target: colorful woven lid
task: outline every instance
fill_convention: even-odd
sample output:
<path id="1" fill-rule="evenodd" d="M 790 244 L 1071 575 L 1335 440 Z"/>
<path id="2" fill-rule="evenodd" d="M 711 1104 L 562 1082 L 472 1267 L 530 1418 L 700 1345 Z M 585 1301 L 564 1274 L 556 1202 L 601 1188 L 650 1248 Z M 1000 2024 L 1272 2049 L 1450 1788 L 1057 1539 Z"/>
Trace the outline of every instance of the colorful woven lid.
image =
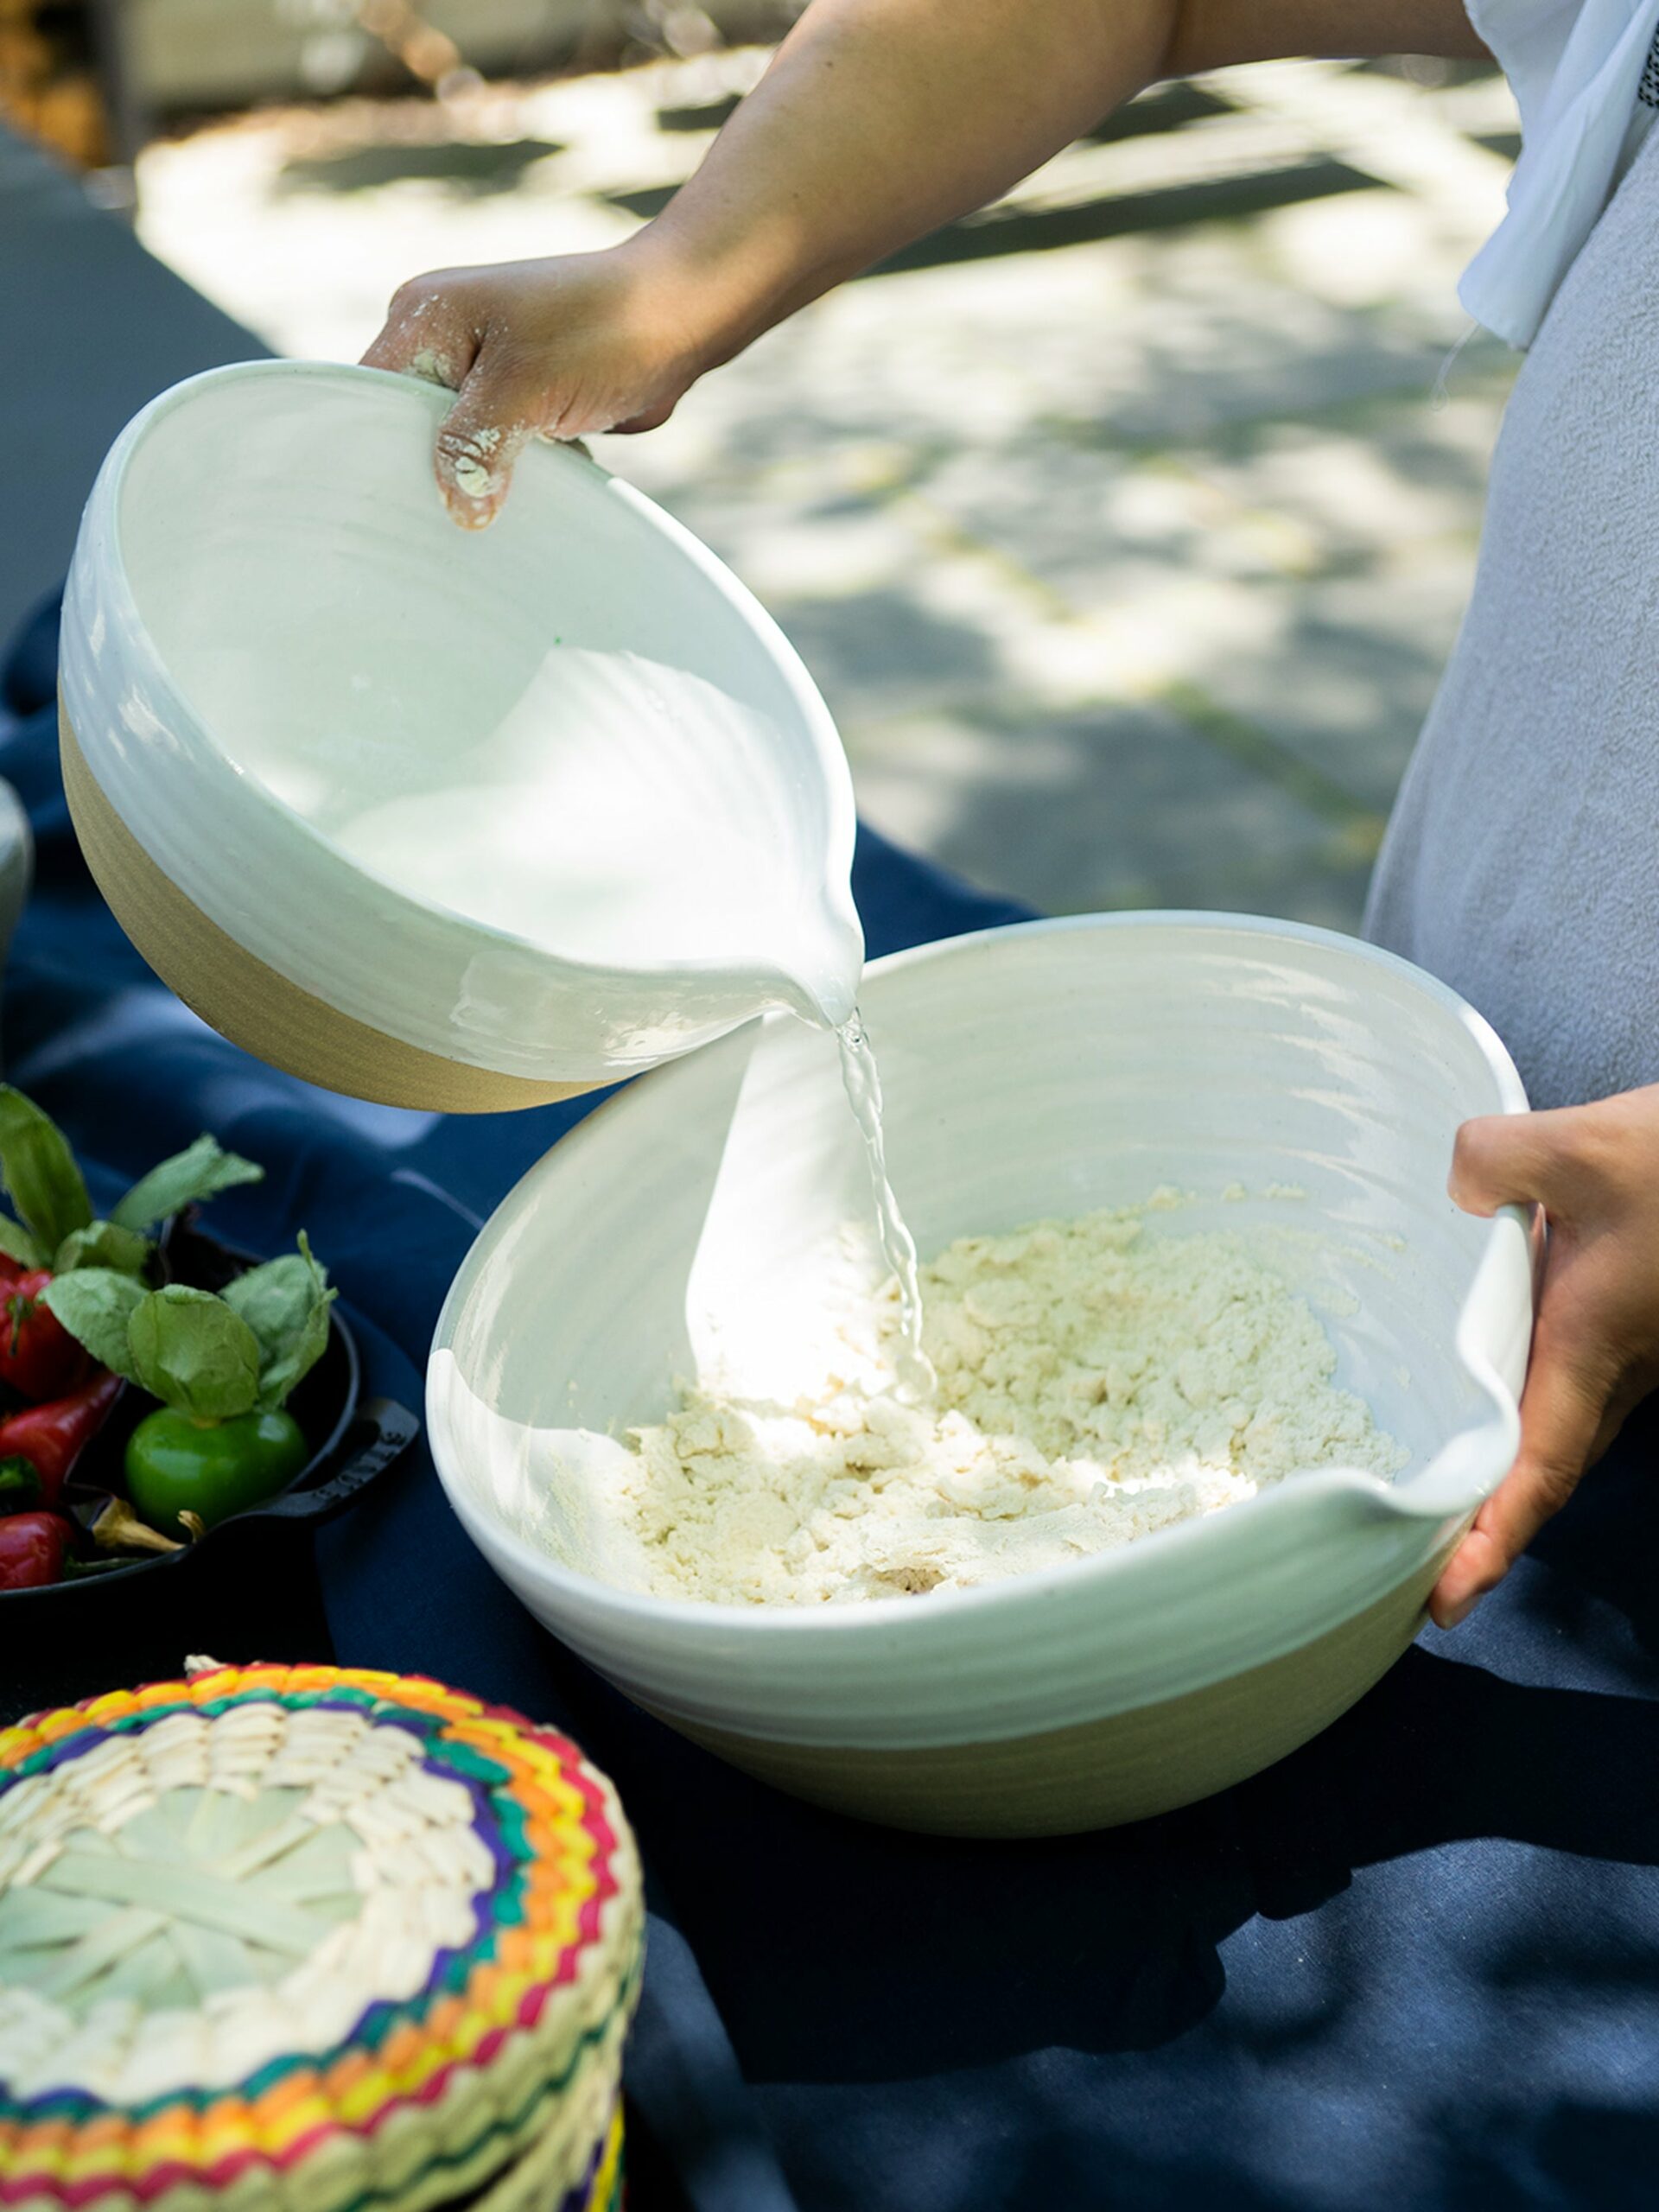
<path id="1" fill-rule="evenodd" d="M 0 1730 L 0 2206 L 159 2212 L 413 2212 L 477 2199 L 494 2211 L 611 2207 L 620 2195 L 618 2094 L 622 2044 L 638 1991 L 643 1924 L 637 1856 L 613 1789 L 565 1738 L 426 1679 L 325 1667 L 201 1664 L 188 1678 L 108 1694 Z"/>

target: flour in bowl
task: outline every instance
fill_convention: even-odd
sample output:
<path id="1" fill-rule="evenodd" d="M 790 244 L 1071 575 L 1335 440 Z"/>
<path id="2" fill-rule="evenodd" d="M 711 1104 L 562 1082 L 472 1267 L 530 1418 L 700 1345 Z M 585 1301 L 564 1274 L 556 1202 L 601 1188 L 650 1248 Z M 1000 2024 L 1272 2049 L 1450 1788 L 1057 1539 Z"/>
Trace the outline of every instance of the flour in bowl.
<path id="1" fill-rule="evenodd" d="M 1390 1475 L 1407 1458 L 1357 1397 L 1334 1386 L 1335 1352 L 1310 1307 L 1235 1233 L 1148 1234 L 1138 1208 L 957 1241 L 922 1270 L 925 1340 L 938 1387 L 927 1400 L 907 1403 L 896 1385 L 899 1325 L 896 1291 L 850 1295 L 835 1318 L 841 1357 L 807 1393 L 789 1406 L 690 1388 L 666 1421 L 632 1432 L 635 1451 L 613 1503 L 624 1514 L 645 1585 L 657 1594 L 728 1603 L 813 1604 L 973 1586 L 1077 1559 L 1248 1498 L 1299 1471 L 1338 1465 Z"/>

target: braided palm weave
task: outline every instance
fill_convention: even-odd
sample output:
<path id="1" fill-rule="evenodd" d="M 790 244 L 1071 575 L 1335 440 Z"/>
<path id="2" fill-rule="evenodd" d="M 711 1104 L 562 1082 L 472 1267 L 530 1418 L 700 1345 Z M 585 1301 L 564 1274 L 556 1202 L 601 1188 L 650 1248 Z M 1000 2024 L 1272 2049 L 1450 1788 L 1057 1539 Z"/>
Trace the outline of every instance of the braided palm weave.
<path id="1" fill-rule="evenodd" d="M 613 1789 L 566 1738 L 425 1679 L 324 1667 L 206 1667 L 185 1679 L 105 1695 L 0 1730 L 0 2207 L 131 2212 L 420 2212 L 482 2193 L 488 2212 L 610 2212 L 620 2192 L 620 2065 L 640 1967 L 642 1919 L 636 1853 Z"/>

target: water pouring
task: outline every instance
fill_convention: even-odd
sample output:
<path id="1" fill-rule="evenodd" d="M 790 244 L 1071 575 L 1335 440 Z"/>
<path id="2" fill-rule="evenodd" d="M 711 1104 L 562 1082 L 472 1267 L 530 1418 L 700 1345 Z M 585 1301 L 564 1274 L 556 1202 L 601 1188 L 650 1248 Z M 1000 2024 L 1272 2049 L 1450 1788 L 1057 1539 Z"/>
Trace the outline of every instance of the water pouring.
<path id="1" fill-rule="evenodd" d="M 849 887 L 855 816 L 849 769 L 828 711 L 790 645 L 751 595 L 687 531 L 576 449 L 543 446 L 527 454 L 511 511 L 487 537 L 461 541 L 432 496 L 426 455 L 448 397 L 415 380 L 333 365 L 262 361 L 207 372 L 163 394 L 130 424 L 104 463 L 84 517 L 64 611 L 60 703 L 65 780 L 79 836 L 99 886 L 138 949 L 183 1000 L 232 1040 L 308 1080 L 380 1103 L 461 1112 L 539 1103 L 618 1080 L 709 1041 L 770 1007 L 833 1028 L 852 1016 L 864 944 Z"/>

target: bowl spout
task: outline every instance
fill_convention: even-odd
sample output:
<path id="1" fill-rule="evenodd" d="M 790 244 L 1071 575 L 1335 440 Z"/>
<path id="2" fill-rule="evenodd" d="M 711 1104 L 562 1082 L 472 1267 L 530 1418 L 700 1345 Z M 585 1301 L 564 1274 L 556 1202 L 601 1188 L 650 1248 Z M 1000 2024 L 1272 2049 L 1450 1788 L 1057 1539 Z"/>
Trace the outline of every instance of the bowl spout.
<path id="1" fill-rule="evenodd" d="M 808 917 L 806 925 L 785 941 L 774 957 L 782 1003 L 810 1024 L 836 1029 L 850 1019 L 855 1008 L 864 962 L 864 938 L 850 893 L 844 883 L 828 883 L 817 911 Z"/>

